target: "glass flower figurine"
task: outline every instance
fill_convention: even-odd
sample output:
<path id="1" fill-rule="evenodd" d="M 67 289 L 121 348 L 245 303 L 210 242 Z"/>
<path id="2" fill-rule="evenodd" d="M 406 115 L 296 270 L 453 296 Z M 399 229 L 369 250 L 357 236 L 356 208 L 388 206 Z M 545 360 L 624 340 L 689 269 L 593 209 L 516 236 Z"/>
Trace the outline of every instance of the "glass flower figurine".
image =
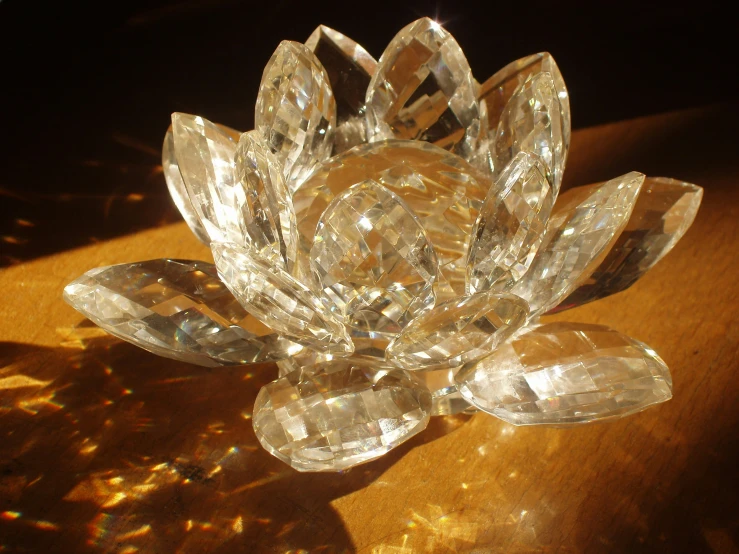
<path id="1" fill-rule="evenodd" d="M 170 194 L 196 238 L 210 246 L 215 262 L 161 259 L 94 269 L 65 287 L 65 300 L 109 333 L 159 355 L 205 366 L 275 361 L 281 373 L 257 394 L 252 419 L 258 439 L 269 452 L 300 471 L 339 471 L 376 458 L 423 430 L 432 415 L 479 409 L 514 424 L 578 424 L 628 415 L 671 398 L 671 376 L 664 362 L 649 346 L 604 326 L 574 323 L 539 323 L 541 314 L 580 305 L 626 289 L 668 252 L 691 225 L 702 198 L 700 186 L 633 172 L 608 181 L 559 193 L 570 141 L 570 107 L 566 85 L 552 56 L 541 53 L 513 62 L 479 85 L 455 39 L 435 21 L 424 17 L 399 31 L 377 62 L 358 43 L 322 25 L 304 43 L 282 41 L 264 69 L 255 111 L 255 130 L 241 133 L 198 116 L 175 113 L 163 145 L 163 167 Z"/>

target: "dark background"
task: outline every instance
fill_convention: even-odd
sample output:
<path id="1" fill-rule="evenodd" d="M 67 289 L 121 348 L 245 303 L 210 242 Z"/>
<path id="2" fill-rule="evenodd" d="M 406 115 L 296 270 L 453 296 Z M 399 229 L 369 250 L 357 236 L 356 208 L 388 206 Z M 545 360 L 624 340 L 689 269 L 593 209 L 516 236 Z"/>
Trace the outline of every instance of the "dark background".
<path id="1" fill-rule="evenodd" d="M 626 1 L 601 4 L 551 1 L 503 2 L 299 2 L 275 0 L 262 2 L 186 0 L 78 3 L 24 0 L 0 0 L 0 45 L 2 53 L 2 145 L 0 157 L 0 266 L 179 219 L 169 200 L 159 166 L 161 142 L 173 111 L 195 113 L 244 131 L 252 127 L 253 110 L 263 67 L 281 39 L 304 41 L 318 24 L 325 23 L 356 40 L 378 59 L 389 40 L 405 25 L 424 14 L 438 18 L 463 47 L 477 79 L 482 81 L 511 60 L 546 49 L 555 56 L 570 91 L 575 128 L 678 109 L 737 100 L 736 21 L 718 4 L 704 2 L 687 4 Z"/>

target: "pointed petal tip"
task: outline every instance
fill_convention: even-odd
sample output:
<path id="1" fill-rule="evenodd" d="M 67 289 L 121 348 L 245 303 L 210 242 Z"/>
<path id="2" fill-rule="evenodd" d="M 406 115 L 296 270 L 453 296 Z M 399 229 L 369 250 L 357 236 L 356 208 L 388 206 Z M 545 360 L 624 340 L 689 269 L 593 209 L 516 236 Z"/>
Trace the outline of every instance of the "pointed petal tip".
<path id="1" fill-rule="evenodd" d="M 80 313 L 110 334 L 160 356 L 209 367 L 279 360 L 294 352 L 298 346 L 283 339 L 273 332 L 257 326 L 220 280 L 212 263 L 187 260 L 156 259 L 140 262 L 102 267 L 90 270 L 66 286 L 63 295 L 64 300 Z M 171 302 L 176 297 L 178 302 Z"/>
<path id="2" fill-rule="evenodd" d="M 472 72 L 461 48 L 453 36 L 430 18 L 424 17 L 404 27 L 392 39 L 381 56 L 375 73 L 367 89 L 365 99 L 370 142 L 390 136 L 434 143 L 467 159 L 473 157 L 480 135 L 480 109 Z"/>
<path id="3" fill-rule="evenodd" d="M 292 41 L 282 41 L 277 48 L 264 68 L 255 107 L 255 127 L 267 140 L 272 151 L 283 166 L 283 174 L 292 191 L 304 180 L 315 164 L 329 157 L 332 149 L 337 116 L 337 106 L 326 70 L 313 52 L 306 45 Z"/>

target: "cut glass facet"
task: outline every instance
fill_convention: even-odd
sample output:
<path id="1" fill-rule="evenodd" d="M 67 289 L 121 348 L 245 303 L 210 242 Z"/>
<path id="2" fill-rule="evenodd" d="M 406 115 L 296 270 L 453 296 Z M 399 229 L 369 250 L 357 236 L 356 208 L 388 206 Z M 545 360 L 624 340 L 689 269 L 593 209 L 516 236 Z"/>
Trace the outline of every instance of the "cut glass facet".
<path id="1" fill-rule="evenodd" d="M 380 373 L 347 359 L 322 363 L 310 370 L 300 369 L 292 372 L 263 387 L 256 399 L 252 419 L 256 435 L 262 445 L 276 457 L 300 471 L 340 471 L 377 458 L 421 431 L 427 426 L 432 402 L 430 391 L 402 369 Z"/>
<path id="2" fill-rule="evenodd" d="M 276 360 L 295 354 L 301 350 L 300 346 L 282 338 L 246 312 L 220 280 L 213 264 L 183 260 L 158 259 L 149 261 L 98 268 L 89 271 L 65 287 L 64 298 L 70 305 L 111 334 L 151 352 L 165 357 L 209 367 Z"/>
<path id="3" fill-rule="evenodd" d="M 628 223 L 603 261 L 585 282 L 551 311 L 558 312 L 617 293 L 628 288 L 668 253 L 690 227 L 696 215 L 703 196 L 703 189 L 695 185 L 667 178 L 646 178 Z"/>
<path id="4" fill-rule="evenodd" d="M 290 195 L 281 172 L 281 166 L 257 131 L 250 131 L 242 135 L 239 141 L 236 157 L 236 176 L 238 197 L 234 199 L 234 208 L 239 207 L 235 214 L 245 236 L 249 237 L 252 245 L 265 257 L 282 261 L 286 268 L 291 268 L 295 260 L 298 237 L 294 211 Z"/>
<path id="5" fill-rule="evenodd" d="M 174 141 L 174 137 L 171 124 L 165 136 L 162 151 L 162 167 L 169 193 L 174 203 L 188 226 L 199 241 L 205 244 L 209 244 L 210 240 L 207 232 L 201 222 L 190 200 L 175 154 Z"/>
<path id="6" fill-rule="evenodd" d="M 512 287 L 511 292 L 525 299 L 530 304 L 531 319 L 552 308 L 588 278 L 592 272 L 600 263 L 628 221 L 644 178 L 643 174 L 633 172 L 602 184 L 571 189 L 560 198 L 548 223 L 545 238 L 534 259 L 528 272 Z"/>
<path id="7" fill-rule="evenodd" d="M 538 327 L 519 336 L 501 347 L 491 355 L 461 370 L 456 376 L 460 391 L 464 398 L 479 408 L 515 425 L 583 423 L 623 417 L 669 399 L 671 395 L 672 383 L 669 371 L 662 359 L 647 345 L 603 326 L 571 323 L 553 323 Z"/>
<path id="8" fill-rule="evenodd" d="M 571 122 L 569 96 L 561 73 L 553 57 L 547 51 L 522 58 L 509 64 L 497 72 L 480 86 L 479 95 L 479 100 L 485 103 L 487 128 L 496 130 L 506 106 L 511 98 L 529 78 L 541 73 L 548 73 L 552 78 L 562 110 L 563 135 L 565 152 L 569 149 L 571 130 Z"/>
<path id="9" fill-rule="evenodd" d="M 567 154 L 562 113 L 562 109 L 552 77 L 549 73 L 540 73 L 530 78 L 521 88 L 514 93 L 503 111 L 497 128 L 489 131 L 493 169 L 496 174 L 502 170 L 518 152 L 526 152 L 535 154 L 541 158 L 548 170 L 547 175 L 553 187 L 552 195 L 555 200 L 561 184 Z"/>
<path id="10" fill-rule="evenodd" d="M 529 306 L 521 298 L 511 295 L 485 292 L 447 301 L 413 320 L 387 348 L 386 358 L 406 370 L 422 370 L 428 368 L 455 367 L 488 355 L 526 322 Z"/>
<path id="11" fill-rule="evenodd" d="M 332 200 L 353 185 L 368 180 L 374 180 L 398 195 L 418 217 L 438 257 L 440 268 L 440 282 L 437 288 L 437 298 L 449 298 L 465 292 L 465 258 L 471 230 L 490 184 L 461 158 L 425 142 L 392 140 L 357 147 L 322 164 L 299 188 L 293 196 L 300 239 L 298 277 L 308 283 L 311 277 L 309 259 L 319 218 Z"/>
<path id="12" fill-rule="evenodd" d="M 294 279 L 277 265 L 262 257 L 253 248 L 221 243 L 212 243 L 212 249 L 219 276 L 243 306 L 258 320 L 291 340 L 312 349 L 327 353 L 345 355 L 353 352 L 353 345 L 343 325 L 339 323 L 317 297 L 306 287 Z"/>
<path id="13" fill-rule="evenodd" d="M 520 151 L 501 173 L 489 191 L 472 231 L 472 240 L 467 257 L 467 290 L 470 294 L 495 288 L 502 289 L 520 279 L 528 270 L 541 243 L 553 204 L 552 188 L 545 176 L 547 170 L 537 156 Z"/>
<path id="14" fill-rule="evenodd" d="M 309 37 L 305 44 L 315 55 L 326 71 L 336 104 L 337 112 L 337 123 L 341 124 L 348 119 L 364 114 L 365 94 L 376 69 L 377 62 L 364 48 L 348 37 L 322 24 Z"/>
<path id="15" fill-rule="evenodd" d="M 332 138 L 336 123 L 336 105 L 326 71 L 313 53 L 305 45 L 290 41 L 282 41 L 266 66 L 263 74 L 255 110 L 255 127 L 265 138 L 283 167 L 283 173 L 292 191 L 310 171 L 313 164 L 329 157 L 332 149 Z"/>
<path id="16" fill-rule="evenodd" d="M 379 60 L 376 72 L 367 90 L 366 101 L 370 141 L 393 136 L 400 139 L 412 139 L 429 142 L 464 156 L 474 151 L 480 132 L 479 109 L 474 82 L 469 64 L 455 39 L 436 22 L 428 18 L 422 18 L 402 29 L 392 40 Z"/>
<path id="17" fill-rule="evenodd" d="M 365 94 L 371 79 L 376 70 L 377 62 L 363 47 L 344 35 L 322 24 L 311 35 L 305 44 L 314 53 L 327 72 L 337 107 L 337 122 L 334 138 L 333 154 L 338 154 L 366 141 Z"/>
<path id="18" fill-rule="evenodd" d="M 369 180 L 351 187 L 334 199 L 319 220 L 310 257 L 313 272 L 327 301 L 338 308 L 347 326 L 372 335 L 394 336 L 412 319 L 434 305 L 434 285 L 438 270 L 436 255 L 419 220 L 396 194 L 374 181 Z"/>
<path id="19" fill-rule="evenodd" d="M 225 241 L 243 243 L 245 239 L 240 230 L 240 221 L 236 199 L 240 185 L 236 182 L 235 171 L 235 159 L 237 144 L 233 137 L 222 128 L 202 117 L 181 113 L 173 113 L 172 120 L 174 150 L 181 174 L 193 209 L 208 236 L 210 241 Z"/>

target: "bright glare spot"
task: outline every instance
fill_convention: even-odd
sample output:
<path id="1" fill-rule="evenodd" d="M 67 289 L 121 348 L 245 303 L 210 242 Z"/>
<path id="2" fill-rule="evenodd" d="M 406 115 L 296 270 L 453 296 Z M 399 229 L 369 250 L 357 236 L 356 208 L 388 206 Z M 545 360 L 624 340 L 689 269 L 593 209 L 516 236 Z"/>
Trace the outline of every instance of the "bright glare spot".
<path id="1" fill-rule="evenodd" d="M 137 529 L 120 535 L 117 538 L 118 541 L 122 541 L 141 536 L 148 534 L 152 529 L 149 524 L 145 524 Z"/>
<path id="2" fill-rule="evenodd" d="M 441 26 L 437 21 L 433 21 L 432 19 L 431 26 L 434 29 L 432 30 L 439 31 L 441 28 Z"/>
<path id="3" fill-rule="evenodd" d="M 102 504 L 102 507 L 111 507 L 116 505 L 123 501 L 126 497 L 126 494 L 122 492 L 117 492 L 110 497 L 106 502 Z"/>
<path id="4" fill-rule="evenodd" d="M 514 430 L 513 426 L 508 425 L 504 427 L 501 432 L 502 435 L 507 436 L 513 435 L 515 431 Z"/>
<path id="5" fill-rule="evenodd" d="M 233 531 L 239 534 L 243 532 L 243 521 L 241 516 L 238 516 L 235 520 L 232 526 Z"/>
<path id="6" fill-rule="evenodd" d="M 359 227 L 366 231 L 370 231 L 372 229 L 372 225 L 370 220 L 366 217 L 363 217 L 359 220 L 358 225 Z"/>
<path id="7" fill-rule="evenodd" d="M 33 521 L 33 525 L 38 528 L 44 530 L 58 530 L 60 526 L 48 521 L 38 520 L 34 522 Z"/>
<path id="8" fill-rule="evenodd" d="M 523 519 L 527 514 L 528 513 L 527 510 L 522 510 L 520 514 L 521 518 Z"/>
<path id="9" fill-rule="evenodd" d="M 574 232 L 574 228 L 572 227 L 568 227 L 570 228 L 565 229 L 562 234 L 564 236 L 569 236 L 573 234 Z"/>
<path id="10" fill-rule="evenodd" d="M 462 488 L 466 490 L 467 488 L 468 490 L 468 484 L 466 483 L 462 483 Z"/>
<path id="11" fill-rule="evenodd" d="M 518 472 L 514 471 L 509 474 L 509 478 L 514 479 L 517 477 L 517 473 Z"/>
<path id="12" fill-rule="evenodd" d="M 22 515 L 21 512 L 11 511 L 6 511 L 1 514 L 0 513 L 0 518 L 8 520 L 13 520 L 18 518 Z"/>

